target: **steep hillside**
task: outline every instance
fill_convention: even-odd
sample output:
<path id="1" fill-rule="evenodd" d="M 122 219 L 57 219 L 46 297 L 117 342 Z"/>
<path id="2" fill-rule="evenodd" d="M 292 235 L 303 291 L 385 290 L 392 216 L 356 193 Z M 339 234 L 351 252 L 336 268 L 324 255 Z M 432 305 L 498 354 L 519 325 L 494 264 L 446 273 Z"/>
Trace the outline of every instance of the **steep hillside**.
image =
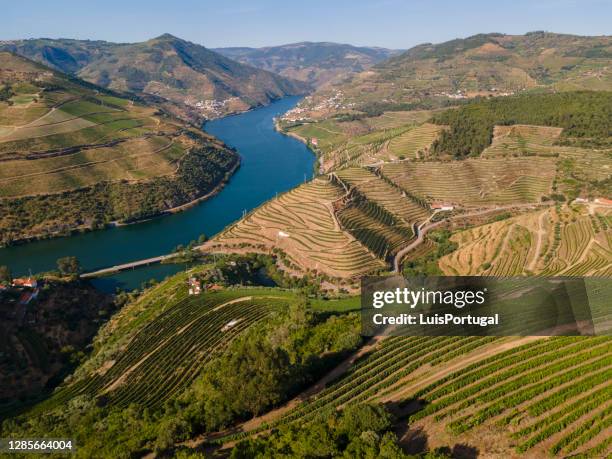
<path id="1" fill-rule="evenodd" d="M 339 80 L 354 73 L 362 71 L 400 52 L 401 51 L 375 47 L 359 47 L 343 44 L 324 42 L 301 42 L 287 45 L 259 48 L 238 47 L 230 48 L 217 48 L 215 51 L 235 60 L 285 76 L 306 82 L 315 87 L 319 87 L 331 81 Z"/>
<path id="2" fill-rule="evenodd" d="M 97 41 L 39 39 L 0 43 L 1 47 L 53 67 L 64 72 L 69 72 L 98 85 L 118 91 L 128 92 L 150 97 L 174 113 L 193 120 L 215 117 L 268 103 L 275 98 L 303 93 L 309 88 L 303 83 L 289 80 L 280 76 L 236 62 L 199 45 L 166 34 L 145 42 L 120 44 Z"/>
<path id="3" fill-rule="evenodd" d="M 238 165 L 238 156 L 202 132 L 164 114 L 154 107 L 128 100 L 115 93 L 63 74 L 11 53 L 0 52 L 0 244 L 7 244 L 18 240 L 62 234 L 75 229 L 96 228 L 117 220 L 130 220 L 151 216 L 201 197 L 223 183 Z"/>
<path id="4" fill-rule="evenodd" d="M 595 90 L 608 90 L 612 88 L 612 36 L 588 37 L 541 32 L 533 32 L 525 35 L 481 34 L 463 39 L 458 39 L 439 44 L 425 44 L 417 46 L 352 77 L 349 81 L 319 93 L 303 105 L 311 111 L 324 113 L 355 108 L 389 107 L 405 104 L 424 107 L 441 106 L 475 96 L 506 95 L 537 89 L 570 90 L 588 89 Z M 333 98 L 334 104 L 327 103 Z"/>
<path id="5" fill-rule="evenodd" d="M 87 282 L 48 275 L 37 279 L 35 287 L 12 287 L 5 290 L 0 289 L 0 387 L 0 414 L 26 400 L 39 397 L 61 381 L 76 365 L 98 329 L 110 316 L 114 309 L 112 296 L 101 293 Z"/>

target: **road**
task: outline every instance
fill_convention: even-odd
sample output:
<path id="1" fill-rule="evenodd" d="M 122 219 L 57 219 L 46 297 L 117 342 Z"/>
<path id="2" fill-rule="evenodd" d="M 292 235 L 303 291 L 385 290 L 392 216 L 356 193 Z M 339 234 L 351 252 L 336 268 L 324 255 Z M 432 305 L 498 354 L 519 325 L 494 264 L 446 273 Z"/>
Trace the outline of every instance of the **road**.
<path id="1" fill-rule="evenodd" d="M 548 207 L 552 204 L 520 204 L 516 205 L 510 205 L 495 207 L 496 208 L 484 209 L 469 213 L 455 215 L 444 220 L 431 224 L 427 224 L 436 212 L 430 216 L 427 220 L 420 224 L 416 229 L 417 238 L 407 246 L 399 251 L 394 258 L 393 265 L 393 271 L 399 273 L 402 258 L 409 252 L 418 246 L 422 243 L 427 232 L 436 227 L 439 226 L 447 220 L 466 218 L 483 215 L 500 211 L 512 209 L 516 209 L 536 207 Z"/>
<path id="2" fill-rule="evenodd" d="M 428 231 L 446 222 L 443 220 L 433 223 L 427 225 L 428 220 L 416 227 L 417 238 L 407 246 L 402 249 L 398 252 L 394 258 L 393 264 L 393 268 L 394 272 L 399 273 L 401 260 L 406 254 L 418 246 L 423 242 L 424 238 Z"/>

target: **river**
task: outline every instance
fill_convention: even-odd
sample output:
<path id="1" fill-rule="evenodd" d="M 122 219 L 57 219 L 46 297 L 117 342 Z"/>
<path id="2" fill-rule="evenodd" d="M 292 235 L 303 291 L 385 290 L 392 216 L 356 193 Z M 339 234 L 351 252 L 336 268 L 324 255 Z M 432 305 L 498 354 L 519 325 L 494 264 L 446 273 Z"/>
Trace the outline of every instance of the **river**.
<path id="1" fill-rule="evenodd" d="M 84 270 L 89 271 L 168 253 L 176 246 L 197 239 L 201 233 L 210 237 L 241 217 L 243 212 L 251 210 L 279 193 L 289 190 L 312 177 L 315 157 L 304 144 L 275 130 L 273 118 L 293 108 L 299 101 L 300 97 L 287 97 L 260 108 L 206 123 L 203 129 L 237 150 L 241 157 L 241 166 L 219 194 L 183 212 L 157 218 L 143 223 L 89 232 L 61 238 L 39 241 L 0 249 L 0 265 L 8 265 L 15 276 L 54 269 L 58 258 L 65 256 L 77 256 Z M 183 268 L 179 265 L 154 265 L 95 280 L 95 285 L 108 292 L 118 287 L 127 289 L 138 288 L 145 280 L 154 279 L 159 280 Z"/>

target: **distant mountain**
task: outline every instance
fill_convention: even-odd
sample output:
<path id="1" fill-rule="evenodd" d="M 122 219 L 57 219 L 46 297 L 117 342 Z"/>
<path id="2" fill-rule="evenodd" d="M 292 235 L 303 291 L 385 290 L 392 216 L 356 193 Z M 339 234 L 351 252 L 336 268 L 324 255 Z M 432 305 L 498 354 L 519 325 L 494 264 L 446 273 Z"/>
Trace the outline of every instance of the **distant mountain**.
<path id="1" fill-rule="evenodd" d="M 589 85 L 604 76 L 610 77 L 609 63 L 612 58 L 612 37 L 607 36 L 597 37 L 578 36 L 543 32 L 533 32 L 523 35 L 481 34 L 463 39 L 458 39 L 435 45 L 431 44 L 419 45 L 377 66 L 375 70 L 379 76 L 392 79 L 410 78 L 425 81 L 430 88 L 441 87 L 445 89 L 468 91 L 486 91 L 493 87 L 507 91 L 554 84 L 563 81 L 576 86 Z"/>
<path id="2" fill-rule="evenodd" d="M 213 50 L 228 57 L 250 65 L 274 72 L 287 77 L 307 82 L 316 88 L 331 81 L 356 72 L 360 72 L 400 52 L 401 51 L 374 47 L 358 47 L 350 45 L 325 42 L 302 42 L 287 45 L 259 48 L 238 47 L 230 48 L 217 48 Z"/>
<path id="3" fill-rule="evenodd" d="M 439 106 L 449 101 L 477 96 L 506 95 L 528 90 L 545 89 L 561 91 L 586 89 L 595 90 L 612 90 L 612 36 L 589 37 L 543 32 L 533 32 L 523 35 L 506 35 L 497 33 L 481 34 L 462 39 L 457 39 L 439 44 L 422 44 L 378 64 L 330 89 L 320 91 L 307 101 L 313 108 L 325 106 L 325 100 L 334 100 L 334 106 L 340 106 L 342 110 L 355 107 L 407 104 L 406 108 L 426 105 Z"/>
<path id="4" fill-rule="evenodd" d="M 101 41 L 40 39 L 0 42 L 0 49 L 8 50 L 107 88 L 154 98 L 172 112 L 192 119 L 200 117 L 214 117 L 268 103 L 274 99 L 288 95 L 303 94 L 309 89 L 306 84 L 237 62 L 199 45 L 166 34 L 142 43 L 119 44 Z"/>

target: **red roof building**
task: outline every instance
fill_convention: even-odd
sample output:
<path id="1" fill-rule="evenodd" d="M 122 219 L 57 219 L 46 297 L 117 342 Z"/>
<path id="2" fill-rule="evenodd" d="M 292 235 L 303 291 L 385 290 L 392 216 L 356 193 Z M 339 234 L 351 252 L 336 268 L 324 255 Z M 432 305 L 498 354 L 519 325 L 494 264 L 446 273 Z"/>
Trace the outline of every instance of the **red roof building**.
<path id="1" fill-rule="evenodd" d="M 14 287 L 20 287 L 37 288 L 38 284 L 36 279 L 31 277 L 27 277 L 29 278 L 18 278 L 13 280 L 12 285 Z"/>

